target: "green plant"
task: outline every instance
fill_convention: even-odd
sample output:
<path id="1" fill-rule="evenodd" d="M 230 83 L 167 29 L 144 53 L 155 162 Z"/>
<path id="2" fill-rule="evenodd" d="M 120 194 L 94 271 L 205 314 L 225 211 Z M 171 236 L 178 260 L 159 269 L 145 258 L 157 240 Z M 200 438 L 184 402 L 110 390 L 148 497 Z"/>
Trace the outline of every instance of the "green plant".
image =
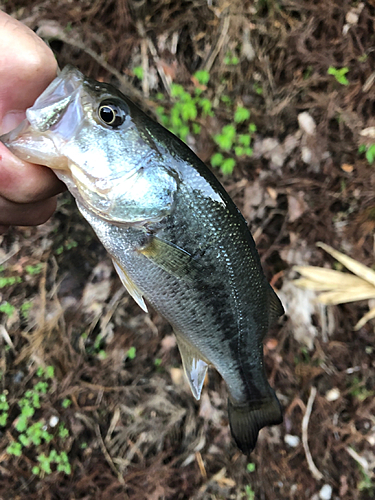
<path id="1" fill-rule="evenodd" d="M 341 68 L 336 68 L 332 66 L 330 66 L 327 71 L 328 74 L 334 76 L 337 82 L 341 84 L 346 86 L 349 85 L 349 82 L 345 75 L 349 72 L 349 68 L 345 67 Z"/>
<path id="2" fill-rule="evenodd" d="M 229 65 L 236 65 L 239 63 L 239 59 L 237 55 L 232 53 L 233 52 L 228 51 L 225 56 L 224 59 L 224 64 Z"/>
<path id="3" fill-rule="evenodd" d="M 373 498 L 375 493 L 375 482 L 365 470 L 364 468 L 360 467 L 361 475 L 362 473 L 362 478 L 359 482 L 358 486 L 358 490 L 362 492 L 365 491 L 369 496 L 369 497 Z"/>
<path id="4" fill-rule="evenodd" d="M 69 407 L 72 403 L 72 402 L 69 398 L 65 398 L 62 402 L 61 404 L 64 409 L 65 407 L 65 409 Z"/>
<path id="5" fill-rule="evenodd" d="M 8 316 L 12 316 L 13 312 L 15 311 L 15 307 L 8 303 L 9 302 L 5 302 L 0 305 L 0 311 Z"/>
<path id="6" fill-rule="evenodd" d="M 189 135 L 198 135 L 201 130 L 200 121 L 208 116 L 213 116 L 212 101 L 205 95 L 210 78 L 208 71 L 197 71 L 193 76 L 198 83 L 191 94 L 180 85 L 173 83 L 171 87 L 171 95 L 174 103 L 168 114 L 164 106 L 157 106 L 156 111 L 163 125 L 183 140 Z M 233 122 L 223 126 L 220 132 L 212 137 L 219 150 L 211 157 L 211 165 L 220 169 L 222 173 L 227 175 L 232 173 L 236 163 L 235 157 L 243 157 L 252 155 L 251 141 L 253 134 L 256 130 L 256 125 L 250 122 L 250 111 L 243 106 L 235 105 L 230 97 L 224 94 L 219 98 L 233 114 Z M 236 64 L 235 56 L 227 55 L 228 64 Z M 164 96 L 157 94 L 156 99 L 161 100 Z"/>
<path id="7" fill-rule="evenodd" d="M 4 390 L 3 392 L 0 396 L 0 427 L 5 427 L 7 423 L 8 415 L 9 405 L 7 401 L 7 394 Z"/>
<path id="8" fill-rule="evenodd" d="M 63 245 L 61 245 L 55 250 L 55 254 L 57 255 L 61 255 L 64 251 L 64 250 L 68 250 L 68 251 L 78 246 L 78 244 L 76 241 L 69 239 L 70 240 L 65 241 Z"/>
<path id="9" fill-rule="evenodd" d="M 23 318 L 27 319 L 29 312 L 29 311 L 32 307 L 32 302 L 24 302 L 20 307 L 20 311 Z"/>
<path id="10" fill-rule="evenodd" d="M 255 493 L 251 486 L 250 485 L 246 485 L 245 488 L 245 495 L 246 500 L 255 500 Z"/>
<path id="11" fill-rule="evenodd" d="M 42 270 L 44 265 L 43 263 L 39 263 L 35 265 L 27 265 L 25 268 L 26 272 L 31 276 L 39 274 Z"/>
<path id="12" fill-rule="evenodd" d="M 230 124 L 226 125 L 222 128 L 221 133 L 214 136 L 214 140 L 219 148 L 219 152 L 215 153 L 211 158 L 211 165 L 214 167 L 219 167 L 223 174 L 232 174 L 236 161 L 232 156 L 228 156 L 224 153 L 229 153 L 233 151 L 236 157 L 251 156 L 253 151 L 250 146 L 253 134 L 256 130 L 256 126 L 252 123 L 248 124 L 248 133 L 238 133 L 238 126 L 249 120 L 250 116 L 250 111 L 240 106 L 236 108 L 234 115 L 234 120 L 235 124 Z"/>
<path id="13" fill-rule="evenodd" d="M 138 67 L 134 67 L 133 70 L 134 75 L 140 80 L 143 80 L 144 75 L 143 68 L 140 66 L 136 66 Z"/>
<path id="14" fill-rule="evenodd" d="M 135 359 L 136 355 L 136 349 L 133 345 L 132 347 L 130 347 L 126 354 L 126 357 L 130 359 L 131 360 Z"/>
<path id="15" fill-rule="evenodd" d="M 39 466 L 34 466 L 31 471 L 36 475 L 40 475 L 43 473 L 48 474 L 52 474 L 51 464 L 56 464 L 57 466 L 56 468 L 58 472 L 63 472 L 68 475 L 71 473 L 71 468 L 68 457 L 65 451 L 58 454 L 56 450 L 51 450 L 48 456 L 43 453 L 38 456 L 37 459 L 40 464 Z"/>
<path id="16" fill-rule="evenodd" d="M 208 84 L 210 76 L 208 72 L 203 70 L 195 72 L 194 77 L 197 81 L 199 85 L 195 87 L 193 96 L 188 92 L 179 84 L 172 83 L 171 88 L 171 97 L 175 101 L 168 115 L 164 106 L 158 106 L 156 111 L 163 125 L 183 140 L 186 140 L 187 136 L 191 133 L 196 135 L 200 133 L 201 126 L 197 121 L 198 116 L 205 117 L 212 114 L 212 108 L 211 101 L 203 95 L 204 87 Z M 156 98 L 160 99 L 161 95 Z"/>
<path id="17" fill-rule="evenodd" d="M 366 153 L 365 154 L 366 160 L 371 164 L 375 162 L 375 143 L 373 144 L 369 144 L 367 145 L 363 144 L 359 147 L 358 152 L 360 154 Z"/>
<path id="18" fill-rule="evenodd" d="M 253 90 L 259 95 L 263 95 L 263 90 L 262 86 L 258 83 L 254 83 L 253 86 Z"/>
<path id="19" fill-rule="evenodd" d="M 353 377 L 353 379 L 350 385 L 350 387 L 349 391 L 351 395 L 355 397 L 361 402 L 368 398 L 373 398 L 375 394 L 374 390 L 367 389 L 364 381 L 362 381 L 357 377 Z"/>
<path id="20" fill-rule="evenodd" d="M 19 399 L 18 404 L 20 412 L 15 421 L 15 429 L 18 435 L 8 446 L 6 450 L 8 454 L 21 457 L 25 450 L 32 451 L 36 454 L 36 459 L 40 464 L 32 467 L 32 474 L 43 475 L 52 473 L 51 464 L 56 465 L 56 470 L 70 475 L 71 469 L 68 457 L 65 451 L 59 452 L 52 444 L 52 440 L 59 440 L 62 444 L 69 436 L 69 432 L 62 422 L 59 426 L 54 435 L 52 429 L 56 424 L 48 425 L 44 419 L 37 419 L 37 412 L 41 407 L 41 402 L 50 389 L 50 385 L 54 375 L 54 369 L 51 365 L 45 368 L 38 368 L 36 373 L 37 381 L 31 389 L 26 390 L 23 396 Z M 0 419 L 8 412 L 9 406 L 4 393 L 0 397 Z M 4 417 L 1 422 L 5 426 L 8 419 Z"/>
<path id="21" fill-rule="evenodd" d="M 0 288 L 3 288 L 7 286 L 10 286 L 14 284 L 22 282 L 22 281 L 21 277 L 17 276 L 11 276 L 9 277 L 0 277 Z"/>

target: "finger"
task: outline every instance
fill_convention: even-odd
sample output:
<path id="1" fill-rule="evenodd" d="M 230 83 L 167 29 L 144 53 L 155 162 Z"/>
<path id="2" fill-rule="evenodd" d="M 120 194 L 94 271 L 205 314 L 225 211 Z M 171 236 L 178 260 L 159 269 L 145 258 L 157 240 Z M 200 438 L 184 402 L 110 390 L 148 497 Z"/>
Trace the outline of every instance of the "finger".
<path id="1" fill-rule="evenodd" d="M 1 227 L 13 225 L 32 226 L 43 224 L 52 216 L 56 208 L 56 197 L 52 197 L 47 200 L 40 201 L 32 203 L 20 204 L 12 202 L 3 198 L 0 198 L 0 209 Z"/>
<path id="2" fill-rule="evenodd" d="M 56 76 L 57 64 L 52 52 L 44 42 L 30 29 L 4 12 L 0 12 L 0 28 L 1 32 L 0 43 L 0 80 L 1 84 L 0 95 L 0 117 L 5 116 L 10 111 L 21 111 L 31 106 L 37 97 Z"/>
<path id="3" fill-rule="evenodd" d="M 10 201 L 18 203 L 32 203 L 46 199 L 66 190 L 66 186 L 56 177 L 52 170 L 46 167 L 25 162 L 19 159 L 10 152 L 4 145 L 0 143 L 0 195 Z"/>

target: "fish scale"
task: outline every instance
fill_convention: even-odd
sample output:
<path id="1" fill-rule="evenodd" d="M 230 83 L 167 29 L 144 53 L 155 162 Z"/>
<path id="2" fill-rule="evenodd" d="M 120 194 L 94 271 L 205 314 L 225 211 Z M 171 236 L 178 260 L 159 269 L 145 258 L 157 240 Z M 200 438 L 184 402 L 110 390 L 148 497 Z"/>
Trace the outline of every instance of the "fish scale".
<path id="1" fill-rule="evenodd" d="M 75 198 L 82 214 L 91 225 L 113 260 L 116 269 L 124 285 L 145 312 L 149 303 L 170 322 L 175 332 L 185 372 L 194 396 L 199 399 L 208 365 L 213 366 L 227 383 L 229 421 L 233 437 L 241 450 L 247 454 L 253 450 L 260 428 L 282 422 L 281 408 L 273 390 L 269 385 L 264 370 L 262 341 L 271 323 L 283 313 L 282 305 L 265 278 L 255 245 L 244 218 L 214 175 L 185 144 L 146 115 L 114 87 L 88 79 L 74 67 L 66 67 L 27 112 L 25 122 L 1 139 L 19 158 L 49 166 L 65 182 Z"/>

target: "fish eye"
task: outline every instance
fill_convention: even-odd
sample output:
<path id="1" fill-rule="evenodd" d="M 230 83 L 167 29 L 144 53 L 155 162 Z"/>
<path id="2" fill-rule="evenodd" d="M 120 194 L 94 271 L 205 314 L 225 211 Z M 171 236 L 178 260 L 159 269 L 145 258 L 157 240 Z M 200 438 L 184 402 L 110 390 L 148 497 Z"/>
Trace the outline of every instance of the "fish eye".
<path id="1" fill-rule="evenodd" d="M 109 101 L 103 101 L 100 105 L 98 109 L 98 115 L 100 119 L 104 124 L 109 126 L 113 128 L 117 128 L 123 124 L 125 120 L 128 113 L 126 105 L 122 105 Z"/>

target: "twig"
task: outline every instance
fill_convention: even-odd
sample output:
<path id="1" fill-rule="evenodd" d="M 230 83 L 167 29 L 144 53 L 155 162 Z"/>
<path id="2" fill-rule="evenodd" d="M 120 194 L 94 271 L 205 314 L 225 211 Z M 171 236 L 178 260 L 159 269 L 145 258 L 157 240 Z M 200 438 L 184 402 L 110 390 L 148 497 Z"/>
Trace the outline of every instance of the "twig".
<path id="1" fill-rule="evenodd" d="M 15 352 L 14 345 L 9 335 L 9 334 L 4 325 L 0 324 L 0 335 L 12 350 L 14 352 Z"/>
<path id="2" fill-rule="evenodd" d="M 165 89 L 169 96 L 171 94 L 171 90 L 170 88 L 172 81 L 169 75 L 168 77 L 165 72 L 156 48 L 154 44 L 151 39 L 147 37 L 146 32 L 141 22 L 137 22 L 136 26 L 139 34 L 147 43 L 148 48 L 154 61 L 155 65 Z"/>
<path id="3" fill-rule="evenodd" d="M 208 72 L 210 71 L 213 64 L 223 45 L 229 28 L 230 20 L 230 16 L 225 14 L 224 18 L 221 31 L 216 44 L 203 65 L 203 69 Z"/>
<path id="4" fill-rule="evenodd" d="M 311 390 L 307 405 L 305 414 L 302 421 L 302 441 L 305 453 L 309 468 L 314 478 L 319 481 L 323 479 L 323 474 L 319 471 L 314 463 L 309 449 L 308 440 L 308 426 L 313 404 L 316 396 L 317 391 L 316 387 L 311 387 Z"/>
<path id="5" fill-rule="evenodd" d="M 105 457 L 107 462 L 112 470 L 116 476 L 119 482 L 123 485 L 125 484 L 124 478 L 121 474 L 117 469 L 109 453 L 108 452 L 102 437 L 99 426 L 98 424 L 95 424 L 95 430 L 97 438 L 99 442 L 100 447 Z"/>
<path id="6" fill-rule="evenodd" d="M 360 456 L 354 449 L 350 447 L 346 447 L 346 450 L 351 457 L 367 472 L 369 471 L 369 464 L 366 459 Z"/>
<path id="7" fill-rule="evenodd" d="M 41 25 L 37 31 L 39 37 L 49 40 L 56 39 L 79 49 L 86 53 L 105 69 L 118 79 L 123 90 L 131 97 L 134 97 L 143 102 L 144 98 L 140 92 L 127 81 L 121 73 L 104 59 L 104 57 L 85 45 L 77 36 L 66 35 L 61 27 L 53 23 L 49 24 L 46 23 Z"/>

